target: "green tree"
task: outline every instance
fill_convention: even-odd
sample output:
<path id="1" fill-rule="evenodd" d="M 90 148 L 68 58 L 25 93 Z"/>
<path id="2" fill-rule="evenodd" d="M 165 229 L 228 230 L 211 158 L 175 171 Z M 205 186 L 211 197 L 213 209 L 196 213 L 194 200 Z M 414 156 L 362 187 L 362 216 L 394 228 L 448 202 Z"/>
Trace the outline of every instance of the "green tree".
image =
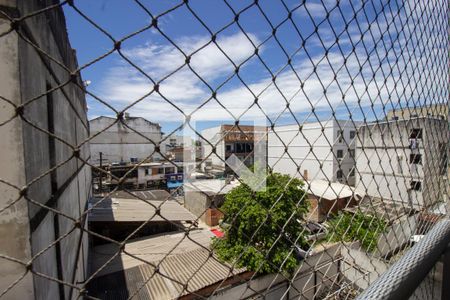
<path id="1" fill-rule="evenodd" d="M 236 262 L 237 266 L 244 267 L 252 271 L 257 271 L 262 274 L 280 271 L 286 273 L 291 273 L 298 264 L 299 260 L 293 247 L 293 242 L 296 241 L 296 245 L 301 248 L 307 246 L 302 225 L 297 221 L 302 220 L 309 207 L 303 187 L 303 182 L 298 179 L 276 173 L 267 176 L 266 187 L 263 191 L 253 191 L 246 184 L 242 184 L 229 192 L 221 209 L 224 213 L 224 222 L 230 225 L 227 229 L 225 238 L 213 240 L 213 246 L 219 258 L 232 263 Z"/>
<path id="2" fill-rule="evenodd" d="M 386 229 L 387 223 L 383 218 L 374 216 L 368 214 L 364 214 L 358 211 L 354 214 L 347 212 L 342 212 L 329 220 L 330 227 L 330 231 L 328 236 L 328 240 L 333 241 L 345 241 L 343 242 L 359 241 L 366 250 L 371 252 L 376 249 L 379 237 Z"/>

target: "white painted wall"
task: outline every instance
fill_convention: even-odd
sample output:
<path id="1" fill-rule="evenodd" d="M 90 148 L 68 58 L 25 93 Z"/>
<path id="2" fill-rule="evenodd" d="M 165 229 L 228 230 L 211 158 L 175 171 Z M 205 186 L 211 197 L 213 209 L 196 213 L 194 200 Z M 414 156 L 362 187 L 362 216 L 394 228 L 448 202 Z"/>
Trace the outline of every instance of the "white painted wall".
<path id="1" fill-rule="evenodd" d="M 323 122 L 307 123 L 303 125 L 301 131 L 298 125 L 277 126 L 268 133 L 268 164 L 274 171 L 300 178 L 304 175 L 304 171 L 307 170 L 309 179 L 321 179 L 353 184 L 355 178 L 347 177 L 355 162 L 350 158 L 348 148 L 354 149 L 354 143 L 350 136 L 350 131 L 357 131 L 351 121 L 336 121 L 332 120 Z M 332 154 L 337 155 L 337 150 L 343 150 L 343 157 L 341 160 L 341 168 L 343 172 L 343 176 L 342 180 L 337 180 L 336 174 L 339 168 L 338 161 Z M 340 142 L 338 136 L 339 128 L 338 123 L 344 132 L 344 138 Z M 289 148 L 285 151 L 285 145 Z"/>

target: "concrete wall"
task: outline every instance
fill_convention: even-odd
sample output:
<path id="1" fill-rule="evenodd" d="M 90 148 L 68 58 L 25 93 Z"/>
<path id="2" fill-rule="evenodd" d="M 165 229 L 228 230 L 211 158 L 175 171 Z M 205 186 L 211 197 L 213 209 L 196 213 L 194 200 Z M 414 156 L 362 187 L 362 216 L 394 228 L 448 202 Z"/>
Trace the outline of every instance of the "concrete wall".
<path id="1" fill-rule="evenodd" d="M 354 184 L 354 177 L 348 176 L 354 165 L 354 161 L 350 156 L 348 149 L 354 149 L 354 139 L 350 139 L 350 131 L 356 131 L 355 126 L 349 121 L 333 121 L 309 123 L 303 124 L 301 132 L 297 125 L 279 126 L 268 132 L 268 164 L 274 171 L 300 178 L 304 175 L 305 170 L 307 170 L 309 180 L 316 179 L 321 179 L 333 181 L 338 181 L 343 183 Z M 343 157 L 340 161 L 340 165 L 343 172 L 343 178 L 339 181 L 336 175 L 339 168 L 338 160 L 334 157 L 339 149 L 343 151 Z M 338 123 L 344 132 L 344 137 L 341 142 L 338 137 L 339 129 Z M 285 153 L 285 145 L 289 147 Z"/>
<path id="2" fill-rule="evenodd" d="M 2 75 L 0 89 L 0 95 L 12 100 L 15 104 L 24 104 L 23 116 L 28 122 L 19 121 L 17 117 L 6 126 L 0 126 L 0 130 L 9 136 L 8 147 L 2 147 L 2 171 L 1 178 L 10 178 L 12 185 L 27 186 L 27 198 L 21 200 L 0 215 L 0 222 L 6 225 L 13 220 L 15 227 L 0 226 L 12 233 L 2 235 L 3 242 L 0 251 L 3 256 L 9 253 L 23 261 L 28 261 L 33 256 L 33 271 L 70 283 L 83 281 L 86 275 L 87 250 L 86 235 L 68 218 L 79 219 L 86 206 L 86 202 L 90 194 L 90 169 L 82 160 L 89 160 L 89 147 L 86 143 L 80 150 L 80 159 L 74 158 L 72 148 L 33 126 L 52 132 L 56 136 L 75 147 L 88 138 L 88 126 L 84 93 L 77 85 L 81 85 L 81 79 L 77 78 L 60 88 L 57 87 L 69 81 L 70 75 L 66 70 L 44 56 L 13 32 L 0 39 L 0 66 Z M 61 7 L 26 19 L 21 24 L 22 34 L 53 58 L 71 70 L 75 70 L 77 66 L 75 55 L 68 41 L 63 13 Z M 47 299 L 74 298 L 79 295 L 69 287 L 36 275 L 26 277 L 7 295 L 13 298 L 26 299 L 33 297 L 37 299 Z M 53 1 L 17 1 L 17 7 L 11 7 L 9 11 L 18 15 L 26 15 L 50 5 Z M 4 262 L 7 268 L 1 267 L 2 278 L 14 278 L 20 268 L 16 265 L 11 267 L 8 262 Z M 1 186 L 9 195 L 1 201 L 3 205 L 17 199 L 17 191 Z M 57 214 L 44 207 L 31 203 L 32 200 L 65 214 Z M 1 114 L 11 115 L 11 107 L 5 107 Z M 65 236 L 60 242 L 55 242 L 60 236 Z M 6 1 L 6 5 L 14 5 L 12 1 Z M 0 279 L 2 286 L 9 283 Z M 0 17 L 1 26 L 7 26 Z M 28 103 L 33 97 L 37 100 Z M 46 91 L 56 88 L 52 93 Z M 5 1 L 0 1 L 1 6 Z"/>
<path id="3" fill-rule="evenodd" d="M 387 231 L 381 235 L 378 240 L 377 245 L 376 255 L 382 257 L 387 255 L 398 249 L 403 246 L 410 241 L 410 238 L 415 234 L 417 234 L 419 214 L 415 214 L 411 216 L 404 216 L 396 221 L 388 227 Z"/>
<path id="4" fill-rule="evenodd" d="M 388 269 L 388 264 L 374 257 L 369 257 L 366 252 L 358 249 L 360 247 L 353 247 L 349 246 L 347 247 L 341 247 L 341 254 L 343 258 L 343 261 L 341 265 L 342 274 L 351 282 L 356 286 L 362 289 L 365 289 L 379 277 L 383 273 Z"/>
<path id="5" fill-rule="evenodd" d="M 185 208 L 191 212 L 197 217 L 201 220 L 209 225 L 213 226 L 218 224 L 211 225 L 211 220 L 216 220 L 218 216 L 221 213 L 208 211 L 208 209 L 212 208 L 219 207 L 223 204 L 224 200 L 224 195 L 209 195 L 206 193 L 199 191 L 185 191 L 184 204 Z"/>
<path id="6" fill-rule="evenodd" d="M 31 246 L 29 242 L 28 207 L 26 200 L 20 196 L 18 189 L 0 181 L 0 208 L 9 207 L 0 213 L 0 235 L 3 241 L 0 245 L 0 254 L 26 262 L 31 258 Z M 17 117 L 0 127 L 0 146 L 2 150 L 0 174 L 1 179 L 18 187 L 24 186 L 26 182 L 24 171 L 23 142 L 21 137 L 22 123 Z M 18 64 L 19 60 L 18 53 L 18 36 L 14 32 L 0 38 L 0 95 L 16 105 L 20 105 L 21 101 L 20 84 Z M 25 266 L 5 259 L 0 259 L 0 292 L 4 291 L 7 287 L 26 272 Z M 34 294 L 31 274 L 29 274 L 4 296 L 12 299 L 31 299 Z M 4 122 L 15 115 L 14 107 L 0 99 L 0 122 Z M 4 32 L 10 28 L 9 23 L 0 16 L 0 32 Z M 1 5 L 8 4 L 4 1 L 0 1 Z"/>
<path id="7" fill-rule="evenodd" d="M 321 222 L 325 221 L 331 214 L 334 214 L 344 209 L 345 208 L 355 206 L 357 203 L 356 199 L 352 198 L 353 197 L 340 198 L 333 200 L 329 200 L 319 197 L 312 195 L 308 195 L 309 209 L 308 214 L 306 220 L 310 221 Z"/>
<path id="8" fill-rule="evenodd" d="M 270 274 L 257 277 L 250 281 L 242 284 L 220 290 L 209 298 L 214 300 L 237 299 L 311 299 L 317 299 L 318 295 L 330 288 L 335 287 L 341 284 L 339 276 L 340 247 L 336 245 L 320 251 L 307 258 L 300 266 L 296 273 L 295 278 L 291 284 L 288 283 L 285 277 L 278 274 Z"/>
<path id="9" fill-rule="evenodd" d="M 100 164 L 100 157 L 99 153 L 103 151 L 103 163 L 108 163 L 124 161 L 129 162 L 131 158 L 138 158 L 139 161 L 147 158 L 152 154 L 155 149 L 155 145 L 151 141 L 158 145 L 161 140 L 161 129 L 159 124 L 153 123 L 143 118 L 128 117 L 123 120 L 123 124 L 114 118 L 104 117 L 99 117 L 89 121 L 91 136 L 94 138 L 90 141 L 93 164 Z M 160 159 L 161 155 L 156 153 L 150 157 L 154 160 Z"/>
<path id="10" fill-rule="evenodd" d="M 439 145 L 448 145 L 448 126 L 448 121 L 431 118 L 417 118 L 409 120 L 384 122 L 379 125 L 373 124 L 363 126 L 358 130 L 362 141 L 358 141 L 356 152 L 357 160 L 357 169 L 360 174 L 357 178 L 357 187 L 367 191 L 367 195 L 390 199 L 420 208 L 427 207 L 440 200 L 445 200 L 448 195 L 444 182 L 448 182 L 445 175 L 439 174 L 442 167 L 442 158 L 445 153 Z M 413 128 L 423 128 L 423 138 L 419 140 L 419 149 L 412 151 L 409 147 L 409 136 Z M 410 154 L 422 154 L 422 164 L 410 164 Z M 422 182 L 422 191 L 417 191 L 410 190 L 412 180 Z M 448 146 L 444 146 L 447 150 Z"/>

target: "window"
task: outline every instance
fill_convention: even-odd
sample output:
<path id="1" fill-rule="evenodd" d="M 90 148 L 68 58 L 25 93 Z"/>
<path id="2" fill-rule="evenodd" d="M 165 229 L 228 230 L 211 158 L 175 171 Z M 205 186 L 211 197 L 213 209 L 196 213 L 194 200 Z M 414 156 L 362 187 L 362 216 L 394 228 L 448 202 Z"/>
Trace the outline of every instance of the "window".
<path id="1" fill-rule="evenodd" d="M 416 191 L 421 191 L 421 181 L 411 181 L 410 184 L 411 189 L 410 187 L 410 189 Z"/>
<path id="2" fill-rule="evenodd" d="M 355 138 L 356 134 L 356 131 L 350 131 L 350 139 L 351 139 Z"/>
<path id="3" fill-rule="evenodd" d="M 151 169 L 147 168 L 143 171 L 145 171 L 145 175 L 149 175 L 149 170 Z"/>
<path id="4" fill-rule="evenodd" d="M 342 170 L 338 170 L 337 173 L 337 178 L 340 179 L 343 177 L 343 171 Z"/>
<path id="5" fill-rule="evenodd" d="M 409 147 L 411 150 L 418 149 L 419 147 L 419 142 L 418 140 L 414 138 L 415 139 L 410 139 L 410 143 Z"/>
<path id="6" fill-rule="evenodd" d="M 231 152 L 232 150 L 232 145 L 228 144 L 225 146 L 226 153 L 227 152 Z"/>
<path id="7" fill-rule="evenodd" d="M 410 154 L 410 164 L 422 164 L 422 155 L 420 154 Z"/>
<path id="8" fill-rule="evenodd" d="M 343 142 L 344 132 L 345 131 L 342 130 L 338 131 L 338 135 L 339 143 L 342 143 Z"/>
<path id="9" fill-rule="evenodd" d="M 158 174 L 164 174 L 164 168 L 158 168 Z"/>
<path id="10" fill-rule="evenodd" d="M 343 158 L 343 150 L 337 150 L 337 158 L 339 159 Z"/>
<path id="11" fill-rule="evenodd" d="M 355 176 L 355 169 L 353 168 L 349 170 L 349 175 L 351 176 Z"/>
<path id="12" fill-rule="evenodd" d="M 170 180 L 175 181 L 176 180 L 176 176 L 170 176 Z"/>
<path id="13" fill-rule="evenodd" d="M 392 120 L 399 120 L 399 117 L 398 116 L 394 116 L 393 115 Z"/>
<path id="14" fill-rule="evenodd" d="M 352 158 L 356 157 L 355 156 L 355 151 L 356 150 L 353 149 L 349 150 L 349 156 Z"/>
<path id="15" fill-rule="evenodd" d="M 422 128 L 416 128 L 412 129 L 410 136 L 411 139 L 422 139 Z"/>
<path id="16" fill-rule="evenodd" d="M 176 176 L 178 177 L 178 180 L 183 180 L 183 176 L 181 175 Z"/>
<path id="17" fill-rule="evenodd" d="M 236 148 L 236 153 L 244 153 L 245 151 L 245 144 L 241 143 L 237 143 L 235 144 Z"/>
<path id="18" fill-rule="evenodd" d="M 175 168 L 171 167 L 169 167 L 165 169 L 165 174 L 168 174 L 175 173 Z"/>

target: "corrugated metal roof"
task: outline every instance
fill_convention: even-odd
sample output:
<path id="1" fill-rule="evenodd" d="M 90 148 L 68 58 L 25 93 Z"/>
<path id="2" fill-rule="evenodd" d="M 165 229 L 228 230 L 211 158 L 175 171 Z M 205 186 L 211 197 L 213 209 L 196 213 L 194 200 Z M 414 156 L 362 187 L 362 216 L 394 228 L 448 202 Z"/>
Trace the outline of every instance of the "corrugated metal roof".
<path id="1" fill-rule="evenodd" d="M 168 253 L 169 256 L 178 254 L 197 249 L 202 246 L 208 248 L 214 235 L 208 230 L 199 230 L 190 230 L 188 237 L 182 232 L 165 233 L 163 234 L 131 240 L 125 245 L 125 251 L 147 261 L 160 261 Z M 118 244 L 105 244 L 93 248 L 91 252 L 91 267 L 93 271 L 97 270 L 112 258 L 119 250 Z M 102 271 L 97 275 L 103 275 L 121 270 L 126 269 L 140 265 L 141 261 L 122 252 L 108 263 Z"/>
<path id="2" fill-rule="evenodd" d="M 165 190 L 151 190 L 135 191 L 129 192 L 120 190 L 115 192 L 114 192 L 108 197 L 117 198 L 128 198 L 126 199 L 134 198 L 133 195 L 135 195 L 141 199 L 148 200 L 166 200 L 171 198 L 171 197 L 170 193 Z"/>
<path id="3" fill-rule="evenodd" d="M 181 296 L 192 293 L 236 275 L 245 272 L 245 268 L 232 269 L 230 264 L 221 262 L 215 257 L 209 257 L 209 251 L 199 247 L 198 249 L 168 257 L 162 261 L 159 267 L 159 272 L 155 274 L 155 268 L 149 264 L 142 264 L 133 268 L 103 276 L 94 278 L 90 285 L 89 291 L 90 295 L 104 299 L 126 299 L 132 295 L 138 290 L 139 299 L 175 299 Z M 155 264 L 158 262 L 151 262 Z"/>
<path id="4" fill-rule="evenodd" d="M 306 182 L 305 187 L 307 193 L 323 199 L 330 200 L 334 200 L 340 198 L 345 198 L 350 197 L 356 195 L 360 195 L 360 193 L 350 186 L 335 182 L 331 182 L 323 180 L 314 180 Z"/>
<path id="5" fill-rule="evenodd" d="M 117 271 L 97 276 L 90 284 L 89 294 L 104 299 L 126 299 L 144 285 L 138 294 L 140 299 L 174 299 L 217 283 L 230 277 L 244 272 L 245 268 L 232 269 L 229 264 L 220 262 L 217 258 L 210 256 L 210 251 L 186 239 L 176 247 L 174 252 L 164 258 L 163 254 L 168 253 L 169 243 L 162 246 L 158 243 L 159 239 L 164 240 L 167 236 L 162 236 L 158 238 L 152 238 L 132 243 L 132 249 L 142 251 L 145 244 L 153 248 L 146 253 L 139 257 L 148 261 L 155 265 L 160 261 L 159 273 L 154 274 L 154 266 L 135 259 L 135 264 L 123 263 L 121 271 Z M 204 229 L 189 233 L 191 238 L 202 245 L 207 242 L 206 248 L 209 248 L 210 238 L 210 233 Z M 183 234 L 172 235 L 182 239 Z M 142 243 L 138 248 L 136 243 Z M 190 244 L 182 246 L 184 242 Z M 207 241 L 203 238 L 207 236 Z M 154 259 L 147 259 L 153 257 Z"/>
<path id="6" fill-rule="evenodd" d="M 174 200 L 160 201 L 150 200 L 144 201 L 137 199 L 111 198 L 109 199 L 104 199 L 99 203 L 89 212 L 88 221 L 91 222 L 144 222 L 150 220 L 151 222 L 158 221 L 165 221 L 166 219 L 170 221 L 193 221 L 197 218 L 190 212 Z M 154 213 L 158 207 L 160 211 L 158 215 Z M 92 205 L 98 201 L 94 199 L 91 203 Z"/>

